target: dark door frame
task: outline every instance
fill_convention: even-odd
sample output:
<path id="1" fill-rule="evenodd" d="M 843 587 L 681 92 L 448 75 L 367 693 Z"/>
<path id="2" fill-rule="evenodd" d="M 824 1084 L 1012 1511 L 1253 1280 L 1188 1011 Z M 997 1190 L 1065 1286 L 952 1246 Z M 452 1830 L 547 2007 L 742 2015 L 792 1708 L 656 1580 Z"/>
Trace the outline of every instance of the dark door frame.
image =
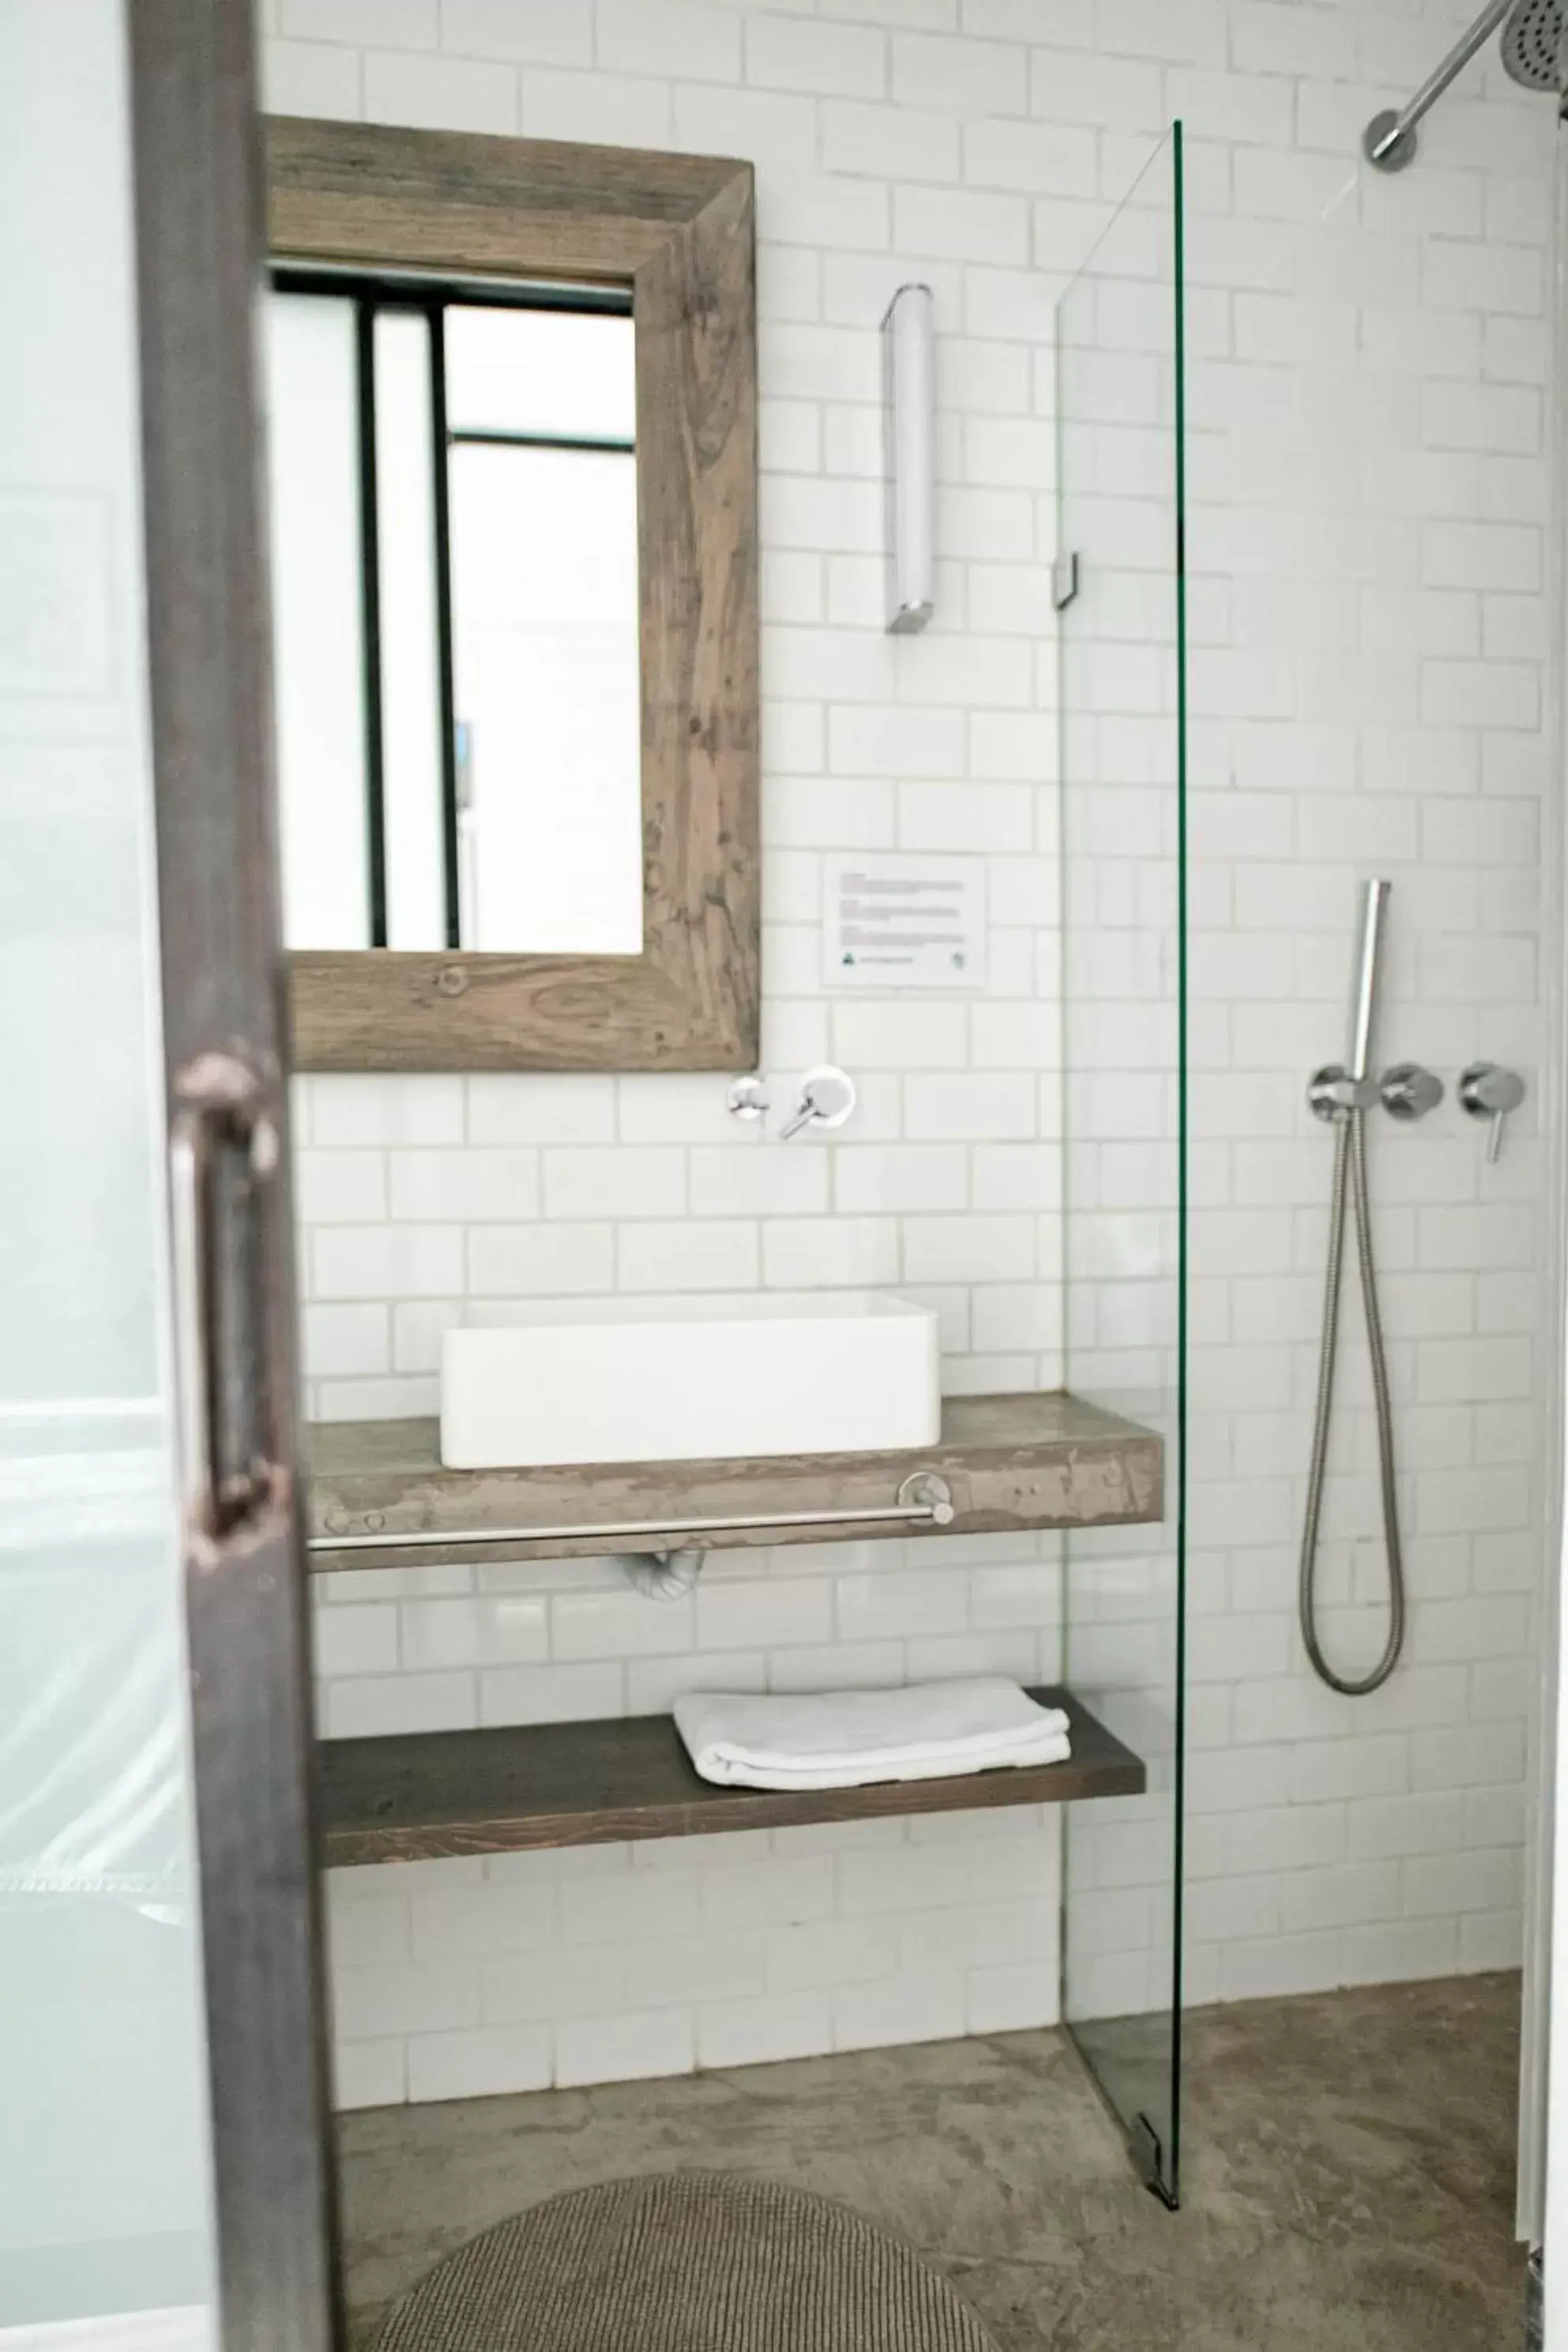
<path id="1" fill-rule="evenodd" d="M 254 336 L 266 241 L 251 0 L 125 0 L 133 142 L 149 653 L 156 808 L 184 1568 L 223 2352 L 329 2352 L 340 2339 L 319 1885 L 314 1866 L 310 1658 L 297 1479 L 292 1236 L 288 1191 L 286 977 L 279 927 L 267 572 Z"/>

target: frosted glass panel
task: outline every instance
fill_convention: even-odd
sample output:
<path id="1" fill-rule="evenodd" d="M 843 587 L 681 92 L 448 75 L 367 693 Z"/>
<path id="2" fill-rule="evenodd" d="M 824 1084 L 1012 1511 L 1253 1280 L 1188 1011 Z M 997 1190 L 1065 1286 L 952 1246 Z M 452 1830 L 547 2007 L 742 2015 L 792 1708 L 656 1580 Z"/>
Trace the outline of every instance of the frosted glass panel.
<path id="1" fill-rule="evenodd" d="M 447 945 L 439 628 L 429 324 L 422 315 L 383 311 L 375 320 L 376 440 L 385 855 L 386 946 L 402 950 L 432 950 Z"/>
<path id="2" fill-rule="evenodd" d="M 643 911 L 635 471 L 630 456 L 469 442 L 452 450 L 452 549 L 456 698 L 464 749 L 459 817 L 465 943 L 478 948 L 638 955 L 643 948 Z"/>
<path id="3" fill-rule="evenodd" d="M 267 305 L 267 352 L 270 475 L 271 568 L 276 612 L 274 651 L 287 944 L 298 949 L 364 948 L 371 943 L 359 480 L 360 464 L 355 307 L 350 301 L 283 295 Z"/>
<path id="4" fill-rule="evenodd" d="M 0 1084 L 11 1148 L 0 1151 L 0 2336 L 70 2323 L 139 2321 L 136 2342 L 193 2348 L 211 2342 L 212 2260 L 205 2072 L 162 1264 L 162 1098 L 152 799 L 142 627 L 139 434 L 122 11 L 112 0 L 6 0 L 0 11 L 0 273 L 7 326 L 0 398 Z"/>

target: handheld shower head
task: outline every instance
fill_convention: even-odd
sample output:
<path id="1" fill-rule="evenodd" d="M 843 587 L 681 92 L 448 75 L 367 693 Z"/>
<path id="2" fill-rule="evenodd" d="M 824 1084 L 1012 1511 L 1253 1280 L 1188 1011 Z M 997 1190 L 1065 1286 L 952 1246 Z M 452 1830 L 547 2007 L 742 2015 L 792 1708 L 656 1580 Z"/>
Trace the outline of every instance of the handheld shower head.
<path id="1" fill-rule="evenodd" d="M 1351 1004 L 1347 1066 L 1352 1078 L 1360 1082 L 1368 1076 L 1384 926 L 1392 884 L 1385 878 L 1368 879 L 1363 887 L 1359 939 L 1356 950 Z"/>
<path id="2" fill-rule="evenodd" d="M 1403 109 L 1382 110 L 1367 126 L 1363 141 L 1363 153 L 1376 168 L 1389 173 L 1404 170 L 1414 158 L 1417 149 L 1416 125 L 1494 33 L 1500 34 L 1502 62 L 1510 75 L 1525 88 L 1563 97 L 1568 86 L 1568 0 L 1489 0 L 1489 5 Z"/>

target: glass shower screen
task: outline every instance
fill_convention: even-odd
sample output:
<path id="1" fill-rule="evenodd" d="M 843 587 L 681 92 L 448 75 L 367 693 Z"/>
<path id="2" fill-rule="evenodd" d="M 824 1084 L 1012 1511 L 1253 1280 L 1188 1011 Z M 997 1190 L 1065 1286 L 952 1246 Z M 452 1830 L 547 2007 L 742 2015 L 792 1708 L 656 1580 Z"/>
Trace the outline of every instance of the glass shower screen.
<path id="1" fill-rule="evenodd" d="M 1058 307 L 1057 386 L 1061 646 L 1065 1376 L 1071 1391 L 1160 1431 L 1166 1444 L 1164 1517 L 1155 1527 L 1078 1532 L 1065 1539 L 1064 1663 L 1067 1682 L 1147 1763 L 1146 1794 L 1066 1809 L 1062 1951 L 1064 2019 L 1154 2189 L 1173 2205 L 1178 2189 L 1186 1303 L 1186 719 L 1183 491 L 1182 135 L 1173 127 Z"/>

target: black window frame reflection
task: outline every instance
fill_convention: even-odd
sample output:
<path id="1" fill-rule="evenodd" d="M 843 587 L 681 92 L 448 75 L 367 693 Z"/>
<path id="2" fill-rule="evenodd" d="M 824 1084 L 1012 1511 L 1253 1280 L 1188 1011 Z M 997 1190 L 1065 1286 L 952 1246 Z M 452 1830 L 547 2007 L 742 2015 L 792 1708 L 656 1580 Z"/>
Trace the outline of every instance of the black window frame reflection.
<path id="1" fill-rule="evenodd" d="M 386 875 L 374 346 L 375 320 L 381 313 L 413 313 L 427 320 L 428 335 L 441 775 L 445 949 L 462 948 L 459 863 L 459 745 L 455 708 L 448 457 L 453 446 L 480 445 L 635 455 L 633 437 L 448 427 L 444 321 L 448 309 L 518 309 L 631 317 L 633 304 L 629 288 L 466 283 L 279 265 L 268 272 L 273 294 L 330 299 L 353 305 L 358 447 L 356 498 L 361 600 L 361 683 L 366 774 L 366 839 L 371 949 L 387 948 Z"/>

